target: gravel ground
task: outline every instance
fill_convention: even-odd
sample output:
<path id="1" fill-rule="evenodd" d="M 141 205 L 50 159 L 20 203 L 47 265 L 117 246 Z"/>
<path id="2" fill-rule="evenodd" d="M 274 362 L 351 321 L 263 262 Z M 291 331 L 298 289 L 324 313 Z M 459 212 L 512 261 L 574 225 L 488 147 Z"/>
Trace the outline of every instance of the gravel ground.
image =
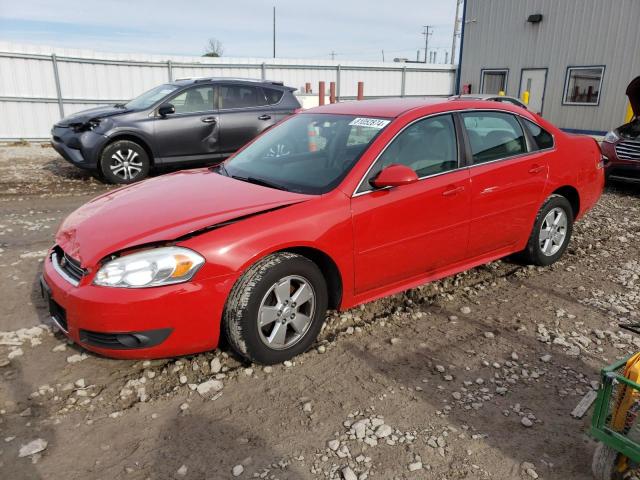
<path id="1" fill-rule="evenodd" d="M 640 341 L 616 327 L 619 321 L 638 320 L 640 260 L 640 189 L 620 186 L 607 191 L 596 208 L 579 224 L 565 259 L 550 268 L 529 268 L 507 259 L 346 312 L 330 314 L 316 347 L 292 362 L 267 368 L 243 363 L 226 348 L 194 356 L 151 362 L 116 361 L 98 357 L 70 344 L 50 326 L 37 286 L 42 258 L 61 219 L 79 205 L 108 188 L 66 163 L 50 148 L 38 145 L 0 145 L 0 282 L 3 310 L 0 321 L 0 479 L 216 479 L 239 478 L 296 479 L 588 479 L 594 443 L 587 434 L 591 410 L 580 420 L 569 414 L 587 392 L 596 387 L 600 367 L 639 349 Z"/>

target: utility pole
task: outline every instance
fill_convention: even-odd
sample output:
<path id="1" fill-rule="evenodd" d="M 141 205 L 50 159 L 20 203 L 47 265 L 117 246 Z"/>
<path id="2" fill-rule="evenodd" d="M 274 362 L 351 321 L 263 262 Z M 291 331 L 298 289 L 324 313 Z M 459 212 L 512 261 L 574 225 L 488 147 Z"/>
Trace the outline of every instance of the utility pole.
<path id="1" fill-rule="evenodd" d="M 459 33 L 459 12 L 460 6 L 463 0 L 456 0 L 456 10 L 454 24 L 452 43 L 451 54 L 451 64 L 455 64 L 456 56 L 456 40 Z"/>
<path id="2" fill-rule="evenodd" d="M 428 25 L 424 26 L 423 25 L 424 30 L 422 34 L 425 36 L 425 46 L 424 63 L 427 63 L 428 42 L 429 36 L 433 34 L 432 30 L 433 26 Z"/>
<path id="3" fill-rule="evenodd" d="M 276 58 L 276 8 L 274 5 L 273 10 L 273 58 Z"/>
<path id="4" fill-rule="evenodd" d="M 383 49 L 381 50 L 382 56 L 382 61 L 383 63 L 385 62 L 385 58 L 384 51 Z"/>
<path id="5" fill-rule="evenodd" d="M 336 52 L 332 50 L 330 54 L 331 55 L 331 59 L 332 61 L 336 59 L 335 58 Z"/>

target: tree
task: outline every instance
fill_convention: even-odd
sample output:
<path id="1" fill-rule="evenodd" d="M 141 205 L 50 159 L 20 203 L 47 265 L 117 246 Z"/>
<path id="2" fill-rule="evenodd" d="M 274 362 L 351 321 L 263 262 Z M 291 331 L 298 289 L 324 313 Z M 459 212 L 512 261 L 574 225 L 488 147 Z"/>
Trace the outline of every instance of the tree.
<path id="1" fill-rule="evenodd" d="M 210 38 L 205 48 L 206 52 L 202 55 L 205 57 L 221 57 L 224 51 L 222 43 L 218 40 L 214 38 Z"/>

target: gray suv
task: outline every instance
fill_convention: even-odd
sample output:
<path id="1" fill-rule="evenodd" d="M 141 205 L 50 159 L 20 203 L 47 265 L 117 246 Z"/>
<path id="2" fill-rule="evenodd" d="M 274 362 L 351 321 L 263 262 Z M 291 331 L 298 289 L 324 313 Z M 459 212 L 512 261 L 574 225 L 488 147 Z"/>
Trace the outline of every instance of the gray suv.
<path id="1" fill-rule="evenodd" d="M 154 88 L 127 103 L 89 109 L 67 116 L 52 127 L 52 145 L 66 160 L 81 168 L 89 170 L 108 183 L 128 184 L 144 179 L 152 168 L 168 165 L 190 165 L 220 162 L 263 131 L 300 108 L 300 104 L 292 93 L 296 90 L 285 86 L 280 82 L 222 78 L 179 79 Z M 283 145 L 274 155 L 287 155 L 287 147 Z"/>

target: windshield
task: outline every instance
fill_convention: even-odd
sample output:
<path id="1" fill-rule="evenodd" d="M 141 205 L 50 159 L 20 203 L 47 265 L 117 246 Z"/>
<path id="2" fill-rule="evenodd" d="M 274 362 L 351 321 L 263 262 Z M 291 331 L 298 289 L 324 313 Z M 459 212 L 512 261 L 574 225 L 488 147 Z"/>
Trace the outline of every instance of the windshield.
<path id="1" fill-rule="evenodd" d="M 150 107 L 163 98 L 178 89 L 180 87 L 173 85 L 165 84 L 156 87 L 142 94 L 124 105 L 125 108 L 130 109 L 145 109 Z"/>
<path id="2" fill-rule="evenodd" d="M 223 165 L 218 172 L 242 180 L 291 191 L 308 194 L 322 194 L 331 190 L 340 183 L 374 139 L 390 122 L 389 119 L 326 114 L 299 114 L 270 130 Z"/>

